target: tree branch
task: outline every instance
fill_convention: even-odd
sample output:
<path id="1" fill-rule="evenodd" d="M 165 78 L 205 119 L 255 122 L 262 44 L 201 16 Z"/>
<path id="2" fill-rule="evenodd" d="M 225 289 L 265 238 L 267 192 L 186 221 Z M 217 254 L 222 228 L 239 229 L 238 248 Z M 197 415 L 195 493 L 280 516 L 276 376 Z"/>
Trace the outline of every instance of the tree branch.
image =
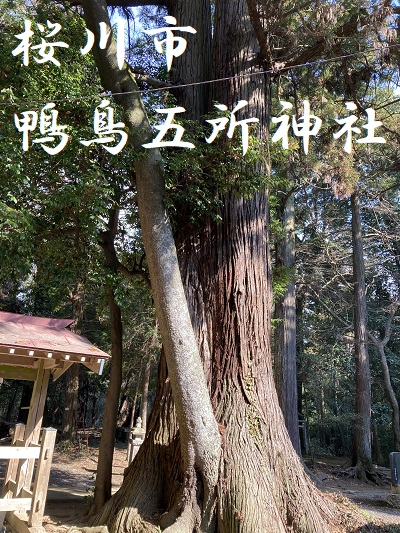
<path id="1" fill-rule="evenodd" d="M 299 11 L 304 9 L 308 7 L 312 4 L 313 0 L 308 0 L 310 1 L 307 1 L 303 4 L 299 6 L 294 7 L 283 13 L 283 18 L 286 18 L 292 14 L 298 13 Z"/>
<path id="2" fill-rule="evenodd" d="M 269 36 L 262 24 L 262 18 L 258 12 L 257 5 L 255 0 L 247 0 L 247 3 L 250 19 L 260 47 L 260 55 L 264 62 L 267 69 L 272 68 L 273 64 L 273 60 L 270 46 L 268 40 Z"/>
<path id="3" fill-rule="evenodd" d="M 126 277 L 126 278 L 131 279 L 137 277 L 139 277 L 143 279 L 150 288 L 151 288 L 150 278 L 148 273 L 145 269 L 137 268 L 129 269 L 119 261 L 118 262 L 118 266 L 117 264 L 118 271 Z"/>
<path id="4" fill-rule="evenodd" d="M 136 80 L 139 81 L 144 82 L 151 86 L 155 88 L 160 88 L 173 87 L 169 82 L 165 81 L 159 80 L 150 76 L 143 71 L 143 70 L 136 67 L 134 67 L 129 64 L 128 65 L 129 67 L 132 72 L 135 76 Z"/>
<path id="5" fill-rule="evenodd" d="M 368 337 L 373 344 L 379 349 L 380 347 L 384 348 L 386 346 L 390 339 L 392 331 L 393 320 L 394 320 L 397 311 L 400 306 L 400 301 L 397 301 L 392 304 L 391 308 L 385 327 L 385 331 L 383 339 L 377 340 L 372 334 L 368 332 Z"/>
<path id="6" fill-rule="evenodd" d="M 353 326 L 345 321 L 331 309 L 323 302 L 317 293 L 311 286 L 307 285 L 307 287 L 313 294 L 317 300 L 320 305 L 334 318 L 340 323 L 347 329 L 352 328 Z"/>

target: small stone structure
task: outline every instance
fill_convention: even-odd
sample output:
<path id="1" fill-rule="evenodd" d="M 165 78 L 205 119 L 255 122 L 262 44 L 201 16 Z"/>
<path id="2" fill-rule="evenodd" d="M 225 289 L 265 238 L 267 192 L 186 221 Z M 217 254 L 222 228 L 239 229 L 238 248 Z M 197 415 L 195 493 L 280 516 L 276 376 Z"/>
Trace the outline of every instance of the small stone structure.
<path id="1" fill-rule="evenodd" d="M 142 427 L 142 421 L 141 417 L 137 417 L 136 426 L 130 432 L 128 442 L 128 453 L 127 451 L 128 465 L 132 462 L 144 440 L 145 435 L 145 431 Z"/>

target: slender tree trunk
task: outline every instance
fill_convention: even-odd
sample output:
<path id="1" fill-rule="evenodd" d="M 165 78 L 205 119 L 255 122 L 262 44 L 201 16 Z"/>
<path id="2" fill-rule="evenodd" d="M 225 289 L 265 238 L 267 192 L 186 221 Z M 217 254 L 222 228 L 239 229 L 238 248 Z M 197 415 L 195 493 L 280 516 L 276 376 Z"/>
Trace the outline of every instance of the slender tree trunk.
<path id="1" fill-rule="evenodd" d="M 400 452 L 400 417 L 399 404 L 394 390 L 391 382 L 390 371 L 388 365 L 384 347 L 382 342 L 380 342 L 378 348 L 380 356 L 382 372 L 383 373 L 384 383 L 385 392 L 389 402 L 392 409 L 392 428 L 394 439 L 395 447 L 395 451 Z"/>
<path id="2" fill-rule="evenodd" d="M 65 442 L 73 443 L 76 439 L 77 421 L 77 408 L 78 402 L 79 380 L 79 364 L 73 364 L 67 371 L 65 375 L 65 396 L 63 417 L 61 438 Z"/>
<path id="3" fill-rule="evenodd" d="M 351 195 L 352 221 L 353 267 L 354 297 L 354 338 L 356 399 L 355 412 L 356 418 L 355 423 L 353 463 L 360 478 L 365 480 L 366 472 L 372 472 L 371 427 L 371 386 L 368 347 L 366 291 L 362 233 L 359 196 L 358 190 Z"/>
<path id="4" fill-rule="evenodd" d="M 111 358 L 110 380 L 109 385 L 107 390 L 99 450 L 99 454 L 94 497 L 94 504 L 91 512 L 98 512 L 111 496 L 112 480 L 112 469 L 119 400 L 119 396 L 122 382 L 122 328 L 121 311 L 115 300 L 113 290 L 107 286 L 107 296 L 110 309 L 111 331 L 112 346 L 111 350 L 112 360 Z"/>
<path id="5" fill-rule="evenodd" d="M 384 460 L 382 456 L 379 439 L 379 434 L 377 426 L 376 420 L 372 419 L 371 425 L 372 435 L 372 451 L 373 459 L 378 465 L 382 465 L 384 464 Z"/>
<path id="6" fill-rule="evenodd" d="M 122 402 L 119 407 L 117 419 L 117 425 L 118 427 L 122 427 L 126 422 L 128 418 L 130 410 L 129 407 L 129 400 L 128 396 L 124 395 L 122 400 L 120 401 Z"/>
<path id="7" fill-rule="evenodd" d="M 95 426 L 96 418 L 96 412 L 97 398 L 96 394 L 94 394 L 92 395 L 91 404 L 91 424 L 90 424 L 92 428 Z"/>
<path id="8" fill-rule="evenodd" d="M 141 408 L 142 427 L 145 431 L 147 426 L 148 406 L 148 398 L 149 388 L 151 369 L 151 364 L 152 356 L 151 351 L 148 355 L 144 372 L 143 386 L 142 393 Z"/>
<path id="9" fill-rule="evenodd" d="M 141 360 L 140 365 L 140 367 L 137 374 L 135 390 L 133 399 L 132 410 L 132 414 L 130 424 L 130 430 L 131 428 L 132 430 L 135 425 L 135 417 L 136 407 L 139 395 L 139 391 L 140 387 L 143 368 L 143 360 Z"/>
<path id="10" fill-rule="evenodd" d="M 307 432 L 307 405 L 304 401 L 304 397 L 303 393 L 304 387 L 303 383 L 307 376 L 308 372 L 304 365 L 305 358 L 304 355 L 304 328 L 303 315 L 306 295 L 302 292 L 297 294 L 296 307 L 296 351 L 298 355 L 299 371 L 297 376 L 298 394 L 298 411 L 302 421 L 303 426 L 300 435 L 300 441 L 305 454 L 308 455 L 309 447 Z"/>
<path id="11" fill-rule="evenodd" d="M 111 356 L 110 379 L 106 397 L 101 436 L 93 506 L 91 512 L 98 512 L 111 496 L 112 480 L 112 468 L 118 413 L 119 401 L 122 382 L 122 364 L 123 356 L 122 337 L 123 333 L 122 328 L 121 310 L 116 302 L 113 289 L 107 284 L 106 291 L 110 314 L 111 348 Z M 117 230 L 119 213 L 117 208 L 113 208 L 110 213 L 107 231 L 101 233 L 101 242 L 104 252 L 106 265 L 115 276 L 117 272 L 117 257 L 114 242 Z"/>
<path id="12" fill-rule="evenodd" d="M 320 419 L 319 424 L 319 428 L 320 436 L 319 434 L 320 442 L 324 448 L 327 446 L 326 430 L 325 421 L 325 393 L 324 388 L 325 387 L 321 386 L 320 391 L 319 411 Z"/>
<path id="13" fill-rule="evenodd" d="M 67 371 L 65 377 L 65 396 L 61 438 L 65 442 L 72 443 L 76 440 L 77 424 L 78 395 L 79 389 L 79 364 L 75 363 Z M 84 305 L 84 284 L 79 280 L 74 290 L 70 292 L 70 298 L 72 305 L 73 317 L 74 321 L 71 326 L 71 330 L 78 335 L 82 334 L 83 311 Z"/>
<path id="14" fill-rule="evenodd" d="M 277 299 L 275 306 L 275 315 L 278 320 L 275 333 L 274 366 L 274 375 L 278 396 L 285 421 L 293 446 L 301 457 L 301 449 L 299 431 L 297 381 L 296 356 L 297 352 L 296 339 L 296 305 L 294 272 L 295 264 L 294 199 L 294 192 L 282 200 L 283 204 L 281 216 L 284 234 L 277 244 L 277 255 L 276 264 L 277 268 L 282 268 L 289 272 L 291 278 L 283 296 Z"/>
<path id="15" fill-rule="evenodd" d="M 397 301 L 392 304 L 390 312 L 385 326 L 385 330 L 383 338 L 378 339 L 371 334 L 368 334 L 368 338 L 374 345 L 378 351 L 380 358 L 384 387 L 386 395 L 392 409 L 392 429 L 394 437 L 395 449 L 396 451 L 400 451 L 400 415 L 399 404 L 392 383 L 389 366 L 386 357 L 385 348 L 391 337 L 393 321 L 400 305 L 400 301 Z"/>

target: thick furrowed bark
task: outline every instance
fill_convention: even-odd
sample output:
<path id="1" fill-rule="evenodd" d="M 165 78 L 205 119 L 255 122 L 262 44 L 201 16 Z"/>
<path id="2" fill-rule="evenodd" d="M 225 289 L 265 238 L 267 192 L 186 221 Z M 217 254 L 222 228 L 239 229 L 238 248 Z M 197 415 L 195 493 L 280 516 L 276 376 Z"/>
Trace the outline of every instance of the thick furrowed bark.
<path id="1" fill-rule="evenodd" d="M 137 533 L 156 530 L 155 526 L 164 510 L 172 507 L 175 497 L 183 481 L 183 473 L 179 442 L 179 435 L 170 384 L 167 378 L 167 372 L 164 355 L 162 355 L 159 370 L 159 383 L 152 413 L 148 425 L 148 431 L 145 442 L 140 448 L 133 462 L 126 471 L 124 484 L 105 506 L 102 511 L 95 519 L 95 524 L 101 524 L 106 523 L 111 531 L 119 532 L 130 531 Z"/>
<path id="2" fill-rule="evenodd" d="M 224 222 L 220 224 L 209 223 L 194 236 L 184 239 L 179 248 L 182 255 L 181 265 L 191 307 L 191 312 L 200 345 L 204 347 L 205 368 L 212 371 L 208 374 L 212 400 L 223 437 L 223 458 L 218 488 L 218 518 L 216 530 L 219 533 L 267 531 L 271 533 L 289 531 L 324 533 L 331 531 L 330 521 L 339 521 L 332 509 L 306 475 L 287 433 L 274 386 L 269 338 L 270 294 L 270 274 L 266 225 L 268 208 L 266 195 L 260 193 L 249 199 L 240 199 L 234 193 L 225 195 L 220 215 Z"/>
<path id="3" fill-rule="evenodd" d="M 335 516 L 329 514 L 329 508 L 317 490 L 304 475 L 300 461 L 291 448 L 287 436 L 276 430 L 277 422 L 267 423 L 254 404 L 246 404 L 240 391 L 232 392 L 223 403 L 223 421 L 227 423 L 224 444 L 224 472 L 220 482 L 220 512 L 218 518 L 218 533 L 252 533 L 256 531 L 285 532 L 291 527 L 293 531 L 324 533 L 330 531 L 329 520 Z M 269 419 L 281 416 L 279 412 L 269 413 Z M 326 514 L 320 512 L 325 508 Z"/>

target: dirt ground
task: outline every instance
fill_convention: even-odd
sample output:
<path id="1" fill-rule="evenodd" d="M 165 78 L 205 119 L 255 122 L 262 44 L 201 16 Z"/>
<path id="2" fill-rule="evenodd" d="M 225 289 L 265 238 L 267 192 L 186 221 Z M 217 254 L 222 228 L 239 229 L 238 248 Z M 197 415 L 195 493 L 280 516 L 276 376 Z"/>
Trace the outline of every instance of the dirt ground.
<path id="1" fill-rule="evenodd" d="M 45 531 L 49 533 L 65 533 L 73 531 L 73 526 L 81 527 L 87 525 L 88 519 L 86 514 L 93 496 L 98 450 L 98 438 L 90 438 L 88 447 L 78 448 L 67 452 L 57 448 L 54 455 L 44 519 L 43 524 Z M 326 457 L 314 460 L 312 464 L 307 463 L 321 490 L 332 494 L 341 499 L 342 495 L 356 504 L 371 524 L 371 531 L 379 531 L 379 533 L 400 533 L 400 509 L 394 509 L 388 506 L 387 499 L 391 493 L 390 486 L 390 473 L 388 469 L 378 470 L 383 477 L 381 485 L 363 483 L 355 479 L 349 478 L 344 475 L 344 460 Z M 112 481 L 113 491 L 117 491 L 123 480 L 124 469 L 128 466 L 126 455 L 126 444 L 117 443 L 114 454 L 113 475 Z"/>
<path id="2" fill-rule="evenodd" d="M 90 438 L 89 447 L 83 446 L 75 450 L 66 452 L 59 449 L 55 450 L 50 477 L 48 495 L 43 524 L 45 531 L 51 533 L 60 533 L 68 531 L 73 526 L 83 526 L 88 524 L 87 512 L 93 499 L 93 493 L 97 463 L 99 438 Z M 114 455 L 112 475 L 112 491 L 115 492 L 121 486 L 125 469 L 128 465 L 127 456 L 127 444 L 117 442 L 114 451 Z"/>
<path id="3" fill-rule="evenodd" d="M 325 492 L 338 495 L 342 495 L 350 500 L 360 508 L 364 516 L 374 525 L 379 526 L 379 532 L 396 533 L 400 533 L 400 509 L 396 509 L 388 505 L 388 498 L 391 494 L 390 479 L 390 468 L 378 468 L 380 480 L 379 484 L 372 483 L 364 483 L 357 479 L 348 476 L 346 468 L 347 459 L 334 458 L 330 457 L 320 457 L 309 464 L 311 472 L 316 476 L 319 488 Z"/>
<path id="4" fill-rule="evenodd" d="M 64 533 L 70 530 L 74 526 L 81 527 L 87 525 L 88 521 L 87 512 L 93 499 L 93 492 L 97 465 L 99 438 L 97 435 L 89 438 L 89 447 L 83 445 L 66 451 L 57 444 L 53 457 L 43 525 L 45 531 L 51 533 Z M 127 444 L 117 442 L 114 452 L 112 483 L 112 489 L 114 493 L 122 484 L 124 471 L 128 465 L 127 456 Z M 0 462 L 0 488 L 3 484 L 4 469 L 6 465 Z M 2 528 L 0 522 L 0 533 L 9 533 L 9 527 Z M 10 444 L 9 439 L 2 439 L 1 444 Z"/>

